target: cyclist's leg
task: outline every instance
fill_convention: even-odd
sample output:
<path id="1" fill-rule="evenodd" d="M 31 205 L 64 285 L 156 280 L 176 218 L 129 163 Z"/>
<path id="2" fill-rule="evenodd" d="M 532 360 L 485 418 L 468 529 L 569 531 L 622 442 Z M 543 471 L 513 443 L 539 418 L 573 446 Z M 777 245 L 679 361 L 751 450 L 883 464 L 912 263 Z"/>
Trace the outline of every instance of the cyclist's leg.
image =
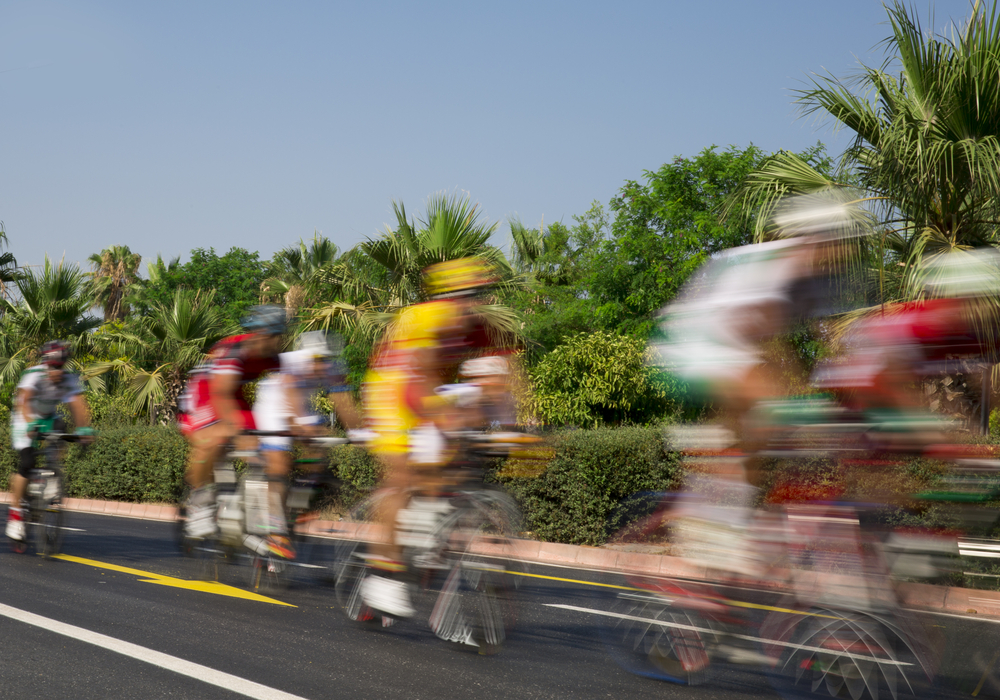
<path id="1" fill-rule="evenodd" d="M 190 446 L 186 475 L 186 480 L 191 488 L 187 511 L 186 533 L 191 537 L 198 538 L 208 537 L 215 531 L 214 514 L 215 496 L 213 486 L 213 471 L 215 463 L 220 457 L 225 444 L 225 430 L 221 424 L 216 423 L 191 432 L 188 437 Z"/>
<path id="2" fill-rule="evenodd" d="M 20 541 L 25 540 L 25 529 L 21 504 L 24 498 L 31 469 L 35 466 L 36 451 L 29 441 L 28 446 L 19 450 L 19 459 L 17 472 L 11 476 L 11 486 L 12 498 L 8 510 L 8 518 L 5 533 L 8 538 Z"/>

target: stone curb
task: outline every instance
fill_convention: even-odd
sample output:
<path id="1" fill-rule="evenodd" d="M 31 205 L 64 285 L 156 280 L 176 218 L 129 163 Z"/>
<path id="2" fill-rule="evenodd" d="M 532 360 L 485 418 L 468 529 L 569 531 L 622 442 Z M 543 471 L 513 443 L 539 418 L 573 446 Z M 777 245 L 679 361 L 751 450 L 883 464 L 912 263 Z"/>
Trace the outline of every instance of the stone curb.
<path id="1" fill-rule="evenodd" d="M 604 548 L 524 540 L 515 540 L 505 545 L 487 543 L 480 547 L 481 553 L 499 555 L 535 563 L 599 571 L 616 571 L 627 575 L 664 577 L 703 580 L 709 579 L 705 566 L 689 560 L 674 556 L 620 551 Z M 902 583 L 896 589 L 903 607 L 939 612 L 1000 618 L 1000 592 L 916 583 Z M 141 504 L 85 499 L 66 498 L 63 503 L 66 510 L 80 512 L 158 521 L 174 521 L 177 517 L 177 506 L 161 504 Z M 310 520 L 299 528 L 301 533 L 319 537 L 375 541 L 380 538 L 380 528 L 373 524 L 322 520 Z M 0 503 L 10 503 L 10 493 L 0 493 Z"/>

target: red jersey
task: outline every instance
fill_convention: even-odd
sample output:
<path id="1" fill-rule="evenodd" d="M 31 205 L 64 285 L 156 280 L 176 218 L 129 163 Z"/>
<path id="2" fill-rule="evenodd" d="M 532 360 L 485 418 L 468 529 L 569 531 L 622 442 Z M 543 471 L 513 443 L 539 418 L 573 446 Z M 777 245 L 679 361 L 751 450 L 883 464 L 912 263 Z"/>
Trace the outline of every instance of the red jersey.
<path id="1" fill-rule="evenodd" d="M 256 429 L 251 409 L 243 394 L 244 385 L 258 379 L 262 374 L 279 368 L 279 360 L 277 355 L 270 357 L 248 357 L 244 342 L 251 334 L 242 334 L 219 341 L 209 353 L 210 360 L 191 374 L 180 405 L 186 415 L 181 421 L 181 430 L 190 431 L 197 430 L 216 423 L 219 419 L 211 400 L 211 378 L 219 373 L 238 376 L 232 399 L 236 402 L 244 430 Z"/>

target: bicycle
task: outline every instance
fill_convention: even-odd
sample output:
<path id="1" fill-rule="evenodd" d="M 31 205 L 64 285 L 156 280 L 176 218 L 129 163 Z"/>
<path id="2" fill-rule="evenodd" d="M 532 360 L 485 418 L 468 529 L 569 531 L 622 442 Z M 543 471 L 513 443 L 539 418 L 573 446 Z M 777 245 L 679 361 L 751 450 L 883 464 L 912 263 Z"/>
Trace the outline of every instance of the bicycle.
<path id="1" fill-rule="evenodd" d="M 26 553 L 29 539 L 33 539 L 37 553 L 47 558 L 59 554 L 64 534 L 62 500 L 63 472 L 60 455 L 60 442 L 80 442 L 81 436 L 73 433 L 53 432 L 42 432 L 37 439 L 45 456 L 45 467 L 36 466 L 30 471 L 25 500 L 22 504 L 22 511 L 26 529 L 31 531 L 33 537 L 26 536 L 23 541 L 11 540 L 12 549 L 18 553 Z"/>
<path id="2" fill-rule="evenodd" d="M 518 561 L 513 541 L 520 531 L 520 511 L 508 494 L 482 486 L 483 463 L 507 452 L 503 440 L 510 442 L 508 435 L 497 438 L 476 433 L 451 434 L 451 439 L 460 443 L 458 452 L 466 458 L 453 464 L 449 474 L 455 483 L 447 492 L 429 498 L 413 492 L 409 505 L 399 512 L 394 535 L 403 549 L 403 557 L 411 576 L 411 587 L 437 593 L 428 623 L 437 637 L 462 647 L 475 648 L 481 655 L 499 652 L 516 622 L 516 590 L 525 567 Z M 369 556 L 364 542 L 345 542 L 339 546 L 335 576 L 335 596 L 349 620 L 380 623 L 385 628 L 395 623 L 395 619 L 369 608 L 361 598 L 364 581 L 370 575 Z M 350 518 L 356 522 L 373 523 L 387 492 L 381 492 L 365 500 L 352 511 Z M 433 590 L 436 581 L 441 581 L 440 589 Z"/>
<path id="3" fill-rule="evenodd" d="M 943 652 L 912 616 L 898 605 L 893 580 L 898 576 L 934 578 L 958 558 L 957 545 L 949 562 L 943 547 L 922 545 L 918 536 L 908 544 L 904 533 L 870 527 L 878 507 L 846 502 L 834 492 L 820 494 L 783 487 L 774 490 L 781 501 L 763 508 L 730 497 L 728 514 L 725 494 L 703 490 L 700 499 L 692 494 L 646 497 L 644 510 L 653 512 L 627 528 L 623 541 L 672 545 L 722 574 L 721 583 L 764 592 L 777 578 L 789 592 L 775 606 L 762 606 L 725 596 L 717 583 L 631 576 L 628 590 L 617 593 L 603 617 L 602 633 L 610 653 L 621 665 L 634 673 L 682 684 L 703 683 L 716 663 L 724 662 L 761 667 L 776 690 L 789 697 L 817 696 L 861 698 L 929 696 Z M 872 450 L 879 438 L 873 425 L 845 414 L 845 420 L 818 424 L 812 445 L 802 438 L 812 429 L 800 423 L 793 431 L 782 434 L 763 452 L 776 459 L 824 456 L 861 467 L 882 466 L 899 456 Z M 967 446 L 934 446 L 923 453 L 953 465 L 939 489 L 914 495 L 917 500 L 965 504 L 988 502 L 1000 494 L 1000 463 Z M 711 443 L 693 451 L 705 461 L 740 458 Z"/>
<path id="4" fill-rule="evenodd" d="M 269 533 L 269 480 L 257 450 L 233 450 L 226 450 L 224 458 L 215 466 L 214 475 L 216 490 L 215 522 L 216 535 L 196 540 L 185 534 L 186 498 L 182 500 L 176 527 L 183 554 L 204 560 L 201 577 L 216 580 L 220 579 L 219 562 L 233 563 L 246 558 L 249 564 L 248 586 L 255 591 L 280 589 L 285 586 L 288 569 L 302 564 L 272 554 L 267 545 L 266 538 Z M 330 446 L 347 443 L 347 439 L 331 437 L 299 438 L 316 445 Z M 259 437 L 296 437 L 284 431 L 245 431 L 244 434 Z M 246 467 L 238 472 L 236 462 L 243 462 Z"/>

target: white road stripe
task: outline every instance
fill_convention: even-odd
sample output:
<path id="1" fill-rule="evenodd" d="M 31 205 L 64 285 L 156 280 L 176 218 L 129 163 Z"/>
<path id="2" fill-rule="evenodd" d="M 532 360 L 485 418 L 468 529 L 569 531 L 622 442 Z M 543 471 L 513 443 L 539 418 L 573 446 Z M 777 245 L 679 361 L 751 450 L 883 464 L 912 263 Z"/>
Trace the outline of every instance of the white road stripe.
<path id="1" fill-rule="evenodd" d="M 778 640 L 762 638 L 739 634 L 729 634 L 733 638 L 817 653 L 830 654 L 835 654 L 839 657 L 872 662 L 880 665 L 897 666 L 910 666 L 914 664 L 889 659 L 806 645 L 783 642 Z M 543 604 L 544 607 L 549 607 L 582 612 L 603 616 L 640 622 L 654 626 L 699 632 L 714 635 L 719 632 L 710 628 L 704 628 L 663 620 L 630 615 L 565 604 Z"/>
<path id="2" fill-rule="evenodd" d="M 82 628 L 64 623 L 0 603 L 0 615 L 103 648 L 245 696 L 259 700 L 306 700 L 299 696 L 288 693 L 198 664 Z"/>

